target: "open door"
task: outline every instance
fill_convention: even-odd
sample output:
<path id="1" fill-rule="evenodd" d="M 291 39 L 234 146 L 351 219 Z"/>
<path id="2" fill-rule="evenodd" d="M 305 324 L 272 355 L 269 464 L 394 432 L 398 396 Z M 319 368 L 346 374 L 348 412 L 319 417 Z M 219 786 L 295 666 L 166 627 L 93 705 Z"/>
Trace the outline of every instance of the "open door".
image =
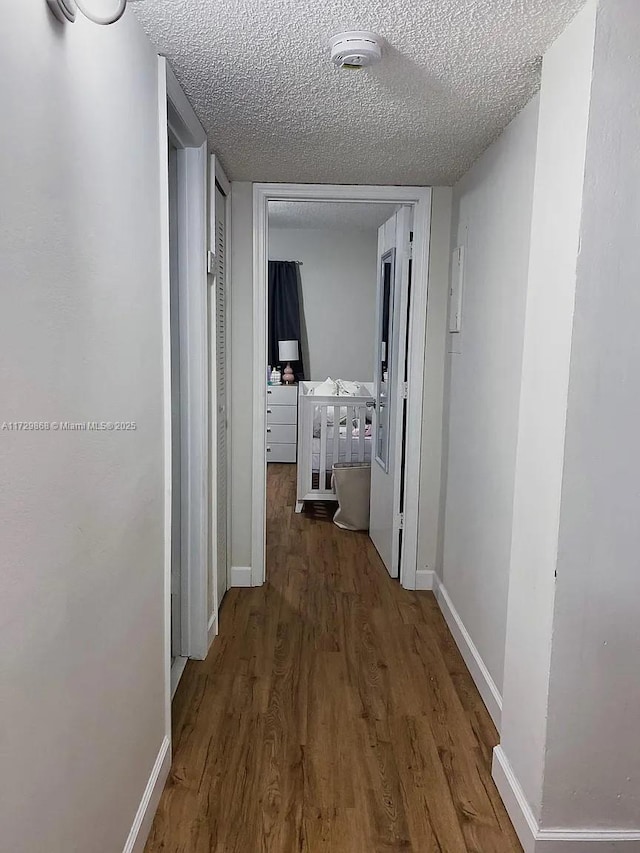
<path id="1" fill-rule="evenodd" d="M 370 536 L 391 577 L 399 577 L 402 540 L 403 489 L 404 485 L 403 467 L 406 417 L 407 357 L 407 339 L 411 276 L 411 226 L 412 208 L 404 206 L 379 229 L 378 252 L 377 340 L 374 370 L 373 437 L 374 445 L 372 454 Z"/>

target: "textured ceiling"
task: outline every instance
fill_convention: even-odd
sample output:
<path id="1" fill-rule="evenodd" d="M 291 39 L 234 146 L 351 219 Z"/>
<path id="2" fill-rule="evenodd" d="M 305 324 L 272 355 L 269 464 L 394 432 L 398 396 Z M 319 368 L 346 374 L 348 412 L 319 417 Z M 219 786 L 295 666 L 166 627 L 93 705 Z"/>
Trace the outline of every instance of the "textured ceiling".
<path id="1" fill-rule="evenodd" d="M 393 215 L 398 205 L 363 203 L 332 202 L 269 202 L 269 226 L 275 228 L 358 230 L 367 231 L 376 229 Z"/>
<path id="2" fill-rule="evenodd" d="M 539 85 L 540 57 L 585 0 L 323 0 L 139 0 L 131 6 L 158 50 L 167 56 L 209 135 L 210 142 L 232 180 L 436 185 L 453 183 L 465 171 L 531 97 Z M 362 71 L 337 70 L 330 62 L 327 43 L 330 36 L 346 29 L 374 30 L 386 40 L 382 64 Z"/>

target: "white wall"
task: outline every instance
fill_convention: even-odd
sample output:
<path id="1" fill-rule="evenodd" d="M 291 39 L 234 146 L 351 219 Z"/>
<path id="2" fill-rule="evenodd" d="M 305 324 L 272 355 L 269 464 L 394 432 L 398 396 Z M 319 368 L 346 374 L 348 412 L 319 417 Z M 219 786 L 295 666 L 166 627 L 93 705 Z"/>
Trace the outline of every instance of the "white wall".
<path id="1" fill-rule="evenodd" d="M 582 214 L 581 245 L 578 257 L 557 567 L 557 576 L 542 821 L 549 826 L 640 828 L 640 614 L 640 468 L 638 446 L 640 431 L 640 338 L 637 327 L 640 314 L 640 225 L 638 195 L 640 188 L 640 95 L 637 84 L 640 77 L 640 13 L 635 0 L 601 0 L 598 10 Z"/>
<path id="2" fill-rule="evenodd" d="M 454 188 L 453 246 L 465 246 L 464 295 L 461 333 L 449 335 L 450 357 L 448 451 L 443 568 L 443 582 L 451 600 L 499 691 L 502 687 L 520 384 L 539 101 L 535 97 Z"/>
<path id="3" fill-rule="evenodd" d="M 0 73 L 4 81 L 0 169 L 0 281 L 0 421 L 135 420 L 134 432 L 0 432 L 0 531 L 3 590 L 0 600 L 0 767 L 0 848 L 16 853 L 122 850 L 165 734 L 163 616 L 163 429 L 162 322 L 160 276 L 157 58 L 130 12 L 114 27 L 95 26 L 83 19 L 64 29 L 52 19 L 44 2 L 14 4 L 0 35 Z"/>
<path id="4" fill-rule="evenodd" d="M 269 259 L 274 260 L 299 260 L 303 262 L 301 269 L 302 307 L 308 345 L 308 359 L 305 365 L 307 378 L 320 381 L 328 377 L 356 380 L 371 380 L 373 376 L 377 277 L 377 230 L 340 229 L 291 229 L 269 228 Z"/>
<path id="5" fill-rule="evenodd" d="M 537 819 L 540 811 L 545 755 L 547 707 L 561 488 L 570 357 L 585 156 L 592 70 L 596 3 L 592 2 L 583 9 L 545 55 L 543 66 L 524 346 L 509 588 L 501 745 Z"/>

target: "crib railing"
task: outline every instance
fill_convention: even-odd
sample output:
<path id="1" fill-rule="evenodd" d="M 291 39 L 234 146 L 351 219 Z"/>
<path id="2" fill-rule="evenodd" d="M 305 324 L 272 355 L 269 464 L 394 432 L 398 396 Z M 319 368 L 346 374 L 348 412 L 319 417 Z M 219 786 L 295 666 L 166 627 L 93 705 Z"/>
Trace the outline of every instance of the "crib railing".
<path id="1" fill-rule="evenodd" d="M 298 414 L 298 449 L 297 492 L 298 510 L 304 500 L 336 500 L 331 485 L 332 466 L 339 462 L 365 462 L 365 456 L 368 403 L 373 399 L 371 393 L 359 397 L 339 396 L 318 397 L 307 393 L 316 383 L 300 383 Z M 366 383 L 367 390 L 371 387 Z"/>

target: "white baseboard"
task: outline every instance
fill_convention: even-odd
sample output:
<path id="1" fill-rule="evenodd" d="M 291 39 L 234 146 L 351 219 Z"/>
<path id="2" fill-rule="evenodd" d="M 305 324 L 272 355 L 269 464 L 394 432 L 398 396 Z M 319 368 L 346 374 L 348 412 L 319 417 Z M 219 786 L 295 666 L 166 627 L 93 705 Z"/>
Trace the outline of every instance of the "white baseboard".
<path id="1" fill-rule="evenodd" d="M 175 658 L 171 666 L 170 676 L 171 680 L 170 686 L 171 692 L 171 699 L 173 699 L 184 671 L 188 658 L 184 656 L 180 656 Z"/>
<path id="2" fill-rule="evenodd" d="M 584 828 L 540 828 L 525 795 L 501 746 L 496 746 L 493 755 L 492 776 L 522 845 L 525 853 L 636 853 L 640 848 L 640 830 L 605 830 Z"/>
<path id="3" fill-rule="evenodd" d="M 208 644 L 207 648 L 210 649 L 213 642 L 218 633 L 218 614 L 215 612 L 210 615 L 208 626 Z"/>
<path id="4" fill-rule="evenodd" d="M 168 776 L 171 764 L 171 753 L 169 737 L 165 736 L 159 751 L 128 837 L 122 853 L 141 853 L 144 849 L 165 783 Z"/>
<path id="5" fill-rule="evenodd" d="M 525 853 L 534 853 L 536 840 L 539 829 L 536 819 L 521 787 L 513 772 L 511 767 L 501 746 L 499 745 L 493 750 L 492 773 L 496 786 L 522 845 Z"/>
<path id="6" fill-rule="evenodd" d="M 421 569 L 416 570 L 415 590 L 434 590 L 434 584 L 435 572 L 431 570 Z"/>
<path id="7" fill-rule="evenodd" d="M 230 574 L 230 587 L 252 587 L 252 572 L 251 567 L 236 567 L 232 566 Z"/>
<path id="8" fill-rule="evenodd" d="M 498 731 L 501 727 L 502 697 L 469 633 L 465 627 L 444 586 L 434 572 L 433 586 L 439 606 L 474 681 Z"/>

